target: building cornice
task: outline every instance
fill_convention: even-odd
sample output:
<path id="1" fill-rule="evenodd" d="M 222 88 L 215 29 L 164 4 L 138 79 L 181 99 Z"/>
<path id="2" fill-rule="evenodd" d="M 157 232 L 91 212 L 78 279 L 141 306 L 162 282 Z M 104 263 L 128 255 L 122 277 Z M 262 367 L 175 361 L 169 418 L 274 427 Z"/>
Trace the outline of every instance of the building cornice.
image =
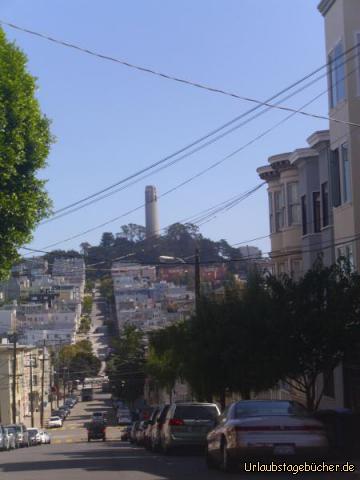
<path id="1" fill-rule="evenodd" d="M 328 12 L 329 10 L 335 2 L 337 0 L 323 0 L 319 3 L 318 8 L 318 9 L 323 16 L 325 16 Z"/>
<path id="2" fill-rule="evenodd" d="M 283 153 L 275 155 L 274 155 L 268 158 L 268 161 L 271 166 L 274 170 L 278 170 L 278 171 L 287 169 L 292 168 L 290 164 L 289 160 L 291 153 L 289 152 L 285 152 L 287 153 Z"/>
<path id="3" fill-rule="evenodd" d="M 291 154 L 291 155 L 289 160 L 292 165 L 294 165 L 301 160 L 305 160 L 305 159 L 318 157 L 318 153 L 316 150 L 309 148 L 301 148 L 296 150 Z"/>
<path id="4" fill-rule="evenodd" d="M 318 145 L 325 142 L 330 142 L 330 134 L 329 130 L 320 130 L 322 131 L 317 131 L 315 132 L 307 138 L 307 142 L 312 149 L 316 147 Z"/>
<path id="5" fill-rule="evenodd" d="M 256 170 L 259 176 L 262 180 L 269 181 L 273 180 L 279 177 L 279 173 L 272 168 L 271 166 L 267 165 L 266 166 L 262 166 L 258 168 Z"/>

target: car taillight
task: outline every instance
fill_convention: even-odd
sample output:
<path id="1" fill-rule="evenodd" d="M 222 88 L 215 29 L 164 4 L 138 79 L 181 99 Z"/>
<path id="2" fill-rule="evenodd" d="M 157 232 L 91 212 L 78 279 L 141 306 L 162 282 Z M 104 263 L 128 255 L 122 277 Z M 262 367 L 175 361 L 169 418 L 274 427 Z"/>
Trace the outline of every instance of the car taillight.
<path id="1" fill-rule="evenodd" d="M 169 425 L 172 426 L 180 426 L 184 425 L 184 421 L 182 419 L 174 418 L 169 420 Z"/>

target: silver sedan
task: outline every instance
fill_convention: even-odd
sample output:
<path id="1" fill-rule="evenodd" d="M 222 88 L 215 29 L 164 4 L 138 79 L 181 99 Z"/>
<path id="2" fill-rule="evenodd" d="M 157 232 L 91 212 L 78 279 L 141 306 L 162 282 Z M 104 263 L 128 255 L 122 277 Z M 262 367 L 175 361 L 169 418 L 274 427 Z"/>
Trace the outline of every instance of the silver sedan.
<path id="1" fill-rule="evenodd" d="M 309 456 L 319 458 L 324 456 L 328 453 L 329 445 L 324 426 L 310 414 L 303 406 L 296 402 L 288 401 L 249 400 L 236 402 L 230 405 L 219 418 L 217 425 L 207 436 L 206 460 L 209 468 L 220 467 L 226 471 L 232 470 L 246 459 L 291 458 L 295 456 Z"/>

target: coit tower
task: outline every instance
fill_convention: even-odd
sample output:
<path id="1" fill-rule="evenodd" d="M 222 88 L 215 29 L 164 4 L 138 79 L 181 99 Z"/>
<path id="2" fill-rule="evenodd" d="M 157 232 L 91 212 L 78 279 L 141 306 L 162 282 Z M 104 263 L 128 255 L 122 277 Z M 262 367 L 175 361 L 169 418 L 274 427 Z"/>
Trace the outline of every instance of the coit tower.
<path id="1" fill-rule="evenodd" d="M 160 232 L 158 212 L 156 186 L 146 186 L 145 191 L 145 212 L 146 234 L 146 238 L 155 237 L 160 236 Z"/>

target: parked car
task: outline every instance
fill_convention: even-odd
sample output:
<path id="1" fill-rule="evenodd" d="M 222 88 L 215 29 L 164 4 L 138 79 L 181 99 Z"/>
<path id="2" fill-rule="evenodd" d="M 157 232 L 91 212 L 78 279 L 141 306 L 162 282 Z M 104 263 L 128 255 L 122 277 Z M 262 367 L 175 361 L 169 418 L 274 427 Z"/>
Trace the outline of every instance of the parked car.
<path id="1" fill-rule="evenodd" d="M 140 446 L 144 446 L 145 442 L 145 432 L 149 422 L 148 420 L 142 420 L 144 421 L 140 421 L 138 427 L 136 431 L 136 441 L 135 443 Z"/>
<path id="2" fill-rule="evenodd" d="M 64 404 L 66 406 L 71 409 L 75 406 L 76 402 L 76 400 L 72 398 L 66 398 Z"/>
<path id="3" fill-rule="evenodd" d="M 56 416 L 60 417 L 62 421 L 64 421 L 66 417 L 66 414 L 64 410 L 63 410 L 57 409 L 59 410 L 53 410 L 51 414 L 51 416 Z"/>
<path id="4" fill-rule="evenodd" d="M 14 433 L 15 436 L 15 440 L 17 448 L 22 447 L 29 447 L 30 443 L 29 442 L 29 437 L 27 429 L 25 425 L 23 424 L 13 424 L 7 426 L 8 430 L 10 430 L 10 432 Z"/>
<path id="5" fill-rule="evenodd" d="M 7 433 L 5 429 L 1 424 L 0 427 L 0 450 L 6 450 L 10 449 L 8 447 L 9 440 L 8 442 L 8 437 Z"/>
<path id="6" fill-rule="evenodd" d="M 16 448 L 16 442 L 15 438 L 16 436 L 14 432 L 10 431 L 7 427 L 3 427 L 5 434 L 7 446 L 6 450 L 11 450 Z"/>
<path id="7" fill-rule="evenodd" d="M 151 448 L 151 441 L 152 429 L 154 428 L 156 419 L 160 410 L 160 407 L 155 407 L 151 415 L 146 428 L 144 435 L 144 447 L 150 450 Z"/>
<path id="8" fill-rule="evenodd" d="M 97 421 L 90 422 L 87 426 L 87 436 L 88 442 L 89 442 L 94 439 L 99 439 L 103 441 L 104 443 L 106 440 L 106 426 L 104 422 Z"/>
<path id="9" fill-rule="evenodd" d="M 170 405 L 161 433 L 161 449 L 166 455 L 178 447 L 188 447 L 193 446 L 201 447 L 206 445 L 206 437 L 208 433 L 216 424 L 217 419 L 220 414 L 220 411 L 217 405 L 213 403 L 178 403 Z"/>
<path id="10" fill-rule="evenodd" d="M 41 444 L 41 440 L 40 436 L 39 429 L 35 428 L 28 428 L 29 442 L 31 446 L 39 445 Z"/>
<path id="11" fill-rule="evenodd" d="M 130 440 L 130 436 L 132 427 L 133 426 L 129 425 L 122 431 L 121 436 L 121 440 L 124 441 L 128 441 Z"/>
<path id="12" fill-rule="evenodd" d="M 168 410 L 169 410 L 170 406 L 169 404 L 166 404 L 160 408 L 155 419 L 155 422 L 151 431 L 150 449 L 155 452 L 159 451 L 161 447 L 161 434 L 162 430 Z"/>
<path id="13" fill-rule="evenodd" d="M 51 438 L 49 434 L 45 430 L 41 430 L 39 431 L 41 443 L 44 444 L 50 444 L 51 442 Z"/>
<path id="14" fill-rule="evenodd" d="M 63 423 L 63 421 L 61 417 L 59 416 L 51 416 L 48 421 L 48 427 L 51 428 L 58 428 L 62 427 Z"/>
<path id="15" fill-rule="evenodd" d="M 92 415 L 92 420 L 93 422 L 97 422 L 106 423 L 106 416 L 104 412 L 98 411 L 99 412 L 94 412 Z"/>
<path id="16" fill-rule="evenodd" d="M 299 403 L 292 401 L 246 400 L 231 404 L 220 417 L 217 425 L 207 436 L 206 458 L 209 468 L 220 467 L 225 471 L 232 471 L 244 458 L 285 457 L 293 457 L 294 455 L 309 456 L 319 459 L 326 455 L 329 449 L 328 441 L 323 424 L 317 420 Z"/>
<path id="17" fill-rule="evenodd" d="M 132 422 L 131 414 L 129 410 L 128 409 L 120 408 L 117 411 L 117 421 L 118 425 L 130 425 Z"/>
<path id="18" fill-rule="evenodd" d="M 65 405 L 60 406 L 59 409 L 60 411 L 64 411 L 65 415 L 65 419 L 66 418 L 70 415 L 71 411 L 71 410 L 68 406 L 64 404 Z"/>
<path id="19" fill-rule="evenodd" d="M 140 424 L 140 421 L 135 421 L 131 426 L 130 437 L 129 439 L 130 443 L 136 443 L 136 436 L 137 430 Z"/>

